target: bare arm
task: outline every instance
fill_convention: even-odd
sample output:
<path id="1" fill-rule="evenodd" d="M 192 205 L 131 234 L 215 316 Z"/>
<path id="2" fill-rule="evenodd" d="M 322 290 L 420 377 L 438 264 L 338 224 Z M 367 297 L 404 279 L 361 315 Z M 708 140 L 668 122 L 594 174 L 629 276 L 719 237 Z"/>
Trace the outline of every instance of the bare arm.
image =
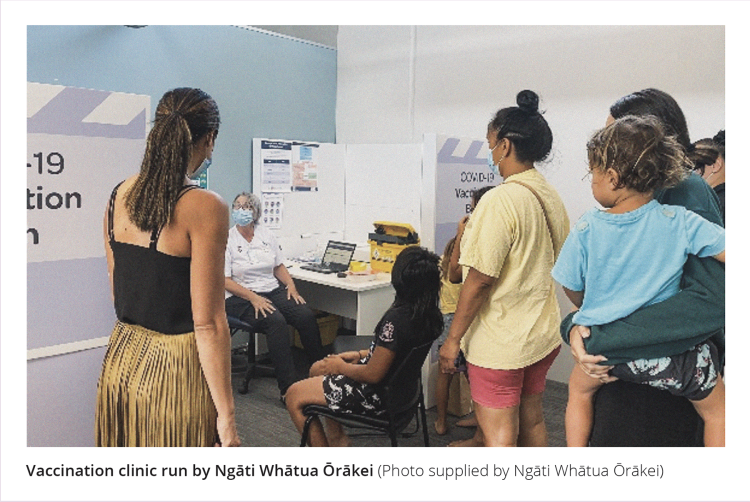
<path id="1" fill-rule="evenodd" d="M 575 306 L 575 307 L 580 308 L 582 304 L 584 295 L 584 291 L 575 291 L 567 289 L 563 286 L 562 288 L 568 298 Z"/>
<path id="2" fill-rule="evenodd" d="M 348 363 L 356 363 L 366 356 L 366 350 L 362 350 L 358 351 L 350 351 L 337 354 L 332 354 L 323 359 L 313 363 L 310 369 L 309 374 L 310 377 L 326 375 L 326 370 L 330 370 L 330 366 L 324 361 L 331 358 L 339 358 Z M 364 355 L 361 353 L 365 352 Z"/>
<path id="3" fill-rule="evenodd" d="M 236 429 L 234 401 L 231 387 L 230 338 L 224 303 L 224 256 L 228 233 L 228 210 L 224 201 L 213 193 L 201 190 L 186 194 L 184 201 L 186 224 L 191 244 L 191 300 L 196 341 L 200 363 L 218 414 L 217 427 L 222 446 L 238 446 L 240 442 Z"/>
<path id="4" fill-rule="evenodd" d="M 287 299 L 294 299 L 297 304 L 302 304 L 306 303 L 305 301 L 297 291 L 296 286 L 292 278 L 284 264 L 283 263 L 274 268 L 274 276 L 287 288 Z"/>
<path id="5" fill-rule="evenodd" d="M 316 363 L 318 374 L 339 374 L 347 376 L 358 382 L 371 384 L 375 384 L 381 382 L 387 373 L 395 358 L 395 353 L 388 349 L 380 346 L 376 346 L 371 357 L 366 364 L 350 363 L 345 360 L 341 355 L 336 355 L 328 357 Z"/>
<path id="6" fill-rule="evenodd" d="M 452 324 L 446 341 L 440 349 L 440 363 L 441 371 L 445 373 L 451 373 L 455 372 L 454 362 L 459 352 L 460 341 L 463 337 L 489 295 L 491 288 L 498 279 L 484 274 L 471 267 L 462 286 Z"/>
<path id="7" fill-rule="evenodd" d="M 722 251 L 722 252 L 714 256 L 714 260 L 715 259 L 720 262 L 725 263 L 725 251 Z"/>
<path id="8" fill-rule="evenodd" d="M 469 216 L 467 215 L 461 219 L 458 225 L 456 240 L 449 262 L 448 277 L 451 283 L 457 284 L 462 282 L 462 269 L 459 264 L 460 254 L 460 245 L 467 221 L 468 223 Z"/>

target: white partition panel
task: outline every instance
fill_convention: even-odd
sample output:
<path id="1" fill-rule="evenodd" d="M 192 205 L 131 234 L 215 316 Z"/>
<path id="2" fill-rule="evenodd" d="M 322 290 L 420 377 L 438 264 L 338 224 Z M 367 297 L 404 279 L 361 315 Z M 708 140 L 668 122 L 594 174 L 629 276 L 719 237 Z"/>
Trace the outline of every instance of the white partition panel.
<path id="1" fill-rule="evenodd" d="M 365 242 L 372 231 L 374 221 L 391 221 L 411 224 L 419 234 L 421 229 L 422 151 L 422 144 L 370 145 L 350 145 L 346 145 L 346 213 L 345 240 L 353 242 Z"/>

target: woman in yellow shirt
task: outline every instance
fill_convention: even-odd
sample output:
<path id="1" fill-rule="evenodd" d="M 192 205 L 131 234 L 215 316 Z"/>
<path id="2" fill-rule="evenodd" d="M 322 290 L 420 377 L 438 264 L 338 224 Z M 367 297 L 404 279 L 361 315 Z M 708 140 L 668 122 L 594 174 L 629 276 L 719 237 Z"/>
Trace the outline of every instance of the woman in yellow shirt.
<path id="1" fill-rule="evenodd" d="M 538 96 L 531 91 L 521 91 L 516 98 L 518 106 L 500 109 L 488 126 L 487 138 L 490 150 L 488 161 L 490 168 L 503 177 L 505 183 L 489 191 L 475 209 L 462 237 L 460 265 L 468 268 L 448 337 L 440 351 L 441 371 L 455 372 L 454 362 L 461 347 L 465 354 L 471 391 L 477 418 L 486 446 L 547 446 L 547 437 L 542 410 L 542 396 L 547 372 L 560 349 L 559 323 L 560 313 L 550 272 L 557 254 L 569 231 L 569 219 L 559 194 L 534 167 L 534 163 L 544 160 L 551 150 L 552 132 L 538 109 Z"/>
<path id="2" fill-rule="evenodd" d="M 458 263 L 460 256 L 460 247 L 455 243 L 459 244 L 470 215 L 465 215 L 458 224 L 457 235 L 450 239 L 446 245 L 441 260 L 441 274 L 440 307 L 444 321 L 444 327 L 442 333 L 436 342 L 439 350 L 447 338 L 454 315 L 461 287 L 462 277 L 461 267 Z M 446 420 L 449 396 L 449 390 L 454 374 L 440 372 L 437 377 L 436 388 L 436 402 L 437 418 L 434 425 L 437 435 L 445 435 L 448 430 Z M 471 211 L 473 211 L 482 196 L 494 186 L 486 186 L 472 192 Z M 472 426 L 477 424 L 472 424 L 473 418 L 467 422 Z"/>

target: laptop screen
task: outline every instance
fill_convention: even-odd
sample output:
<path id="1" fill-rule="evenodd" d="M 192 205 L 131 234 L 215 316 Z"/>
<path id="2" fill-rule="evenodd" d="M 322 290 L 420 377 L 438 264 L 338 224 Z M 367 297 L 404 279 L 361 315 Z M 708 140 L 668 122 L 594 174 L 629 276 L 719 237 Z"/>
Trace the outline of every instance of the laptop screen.
<path id="1" fill-rule="evenodd" d="M 322 264 L 330 268 L 338 268 L 344 270 L 348 268 L 352 257 L 356 247 L 356 244 L 336 241 L 329 241 L 322 259 Z"/>

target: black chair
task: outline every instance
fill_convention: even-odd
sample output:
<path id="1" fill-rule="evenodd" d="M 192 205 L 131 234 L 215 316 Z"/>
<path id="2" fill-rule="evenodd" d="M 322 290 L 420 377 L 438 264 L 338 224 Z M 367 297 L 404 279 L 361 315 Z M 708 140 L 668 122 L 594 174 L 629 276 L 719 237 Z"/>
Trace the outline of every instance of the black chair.
<path id="1" fill-rule="evenodd" d="M 256 360 L 256 356 L 255 333 L 251 326 L 247 323 L 238 318 L 227 315 L 227 319 L 230 331 L 230 335 L 233 336 L 240 331 L 248 333 L 249 336 L 248 345 L 242 349 L 247 351 L 247 368 L 243 381 L 238 390 L 239 394 L 247 394 L 249 386 L 249 381 L 254 375 L 257 369 L 262 369 L 272 373 L 273 369 L 273 365 L 259 364 Z"/>
<path id="2" fill-rule="evenodd" d="M 369 349 L 369 348 L 374 340 L 374 335 L 356 335 L 352 336 L 344 335 L 339 335 L 334 340 L 332 344 L 332 350 L 334 354 L 337 354 L 349 351 L 358 351 L 364 349 Z"/>
<path id="3" fill-rule="evenodd" d="M 429 439 L 423 393 L 422 389 L 421 368 L 428 354 L 433 342 L 429 341 L 412 349 L 393 374 L 382 390 L 381 397 L 385 401 L 386 415 L 379 417 L 336 412 L 326 406 L 318 405 L 309 405 L 304 407 L 303 412 L 307 417 L 304 427 L 300 446 L 306 446 L 309 434 L 309 428 L 314 418 L 322 416 L 330 418 L 349 428 L 362 429 L 387 434 L 390 438 L 392 447 L 398 447 L 398 436 L 408 437 L 417 433 L 420 427 L 418 413 L 421 418 L 425 446 L 429 446 Z M 415 417 L 417 418 L 415 432 L 403 433 Z"/>

